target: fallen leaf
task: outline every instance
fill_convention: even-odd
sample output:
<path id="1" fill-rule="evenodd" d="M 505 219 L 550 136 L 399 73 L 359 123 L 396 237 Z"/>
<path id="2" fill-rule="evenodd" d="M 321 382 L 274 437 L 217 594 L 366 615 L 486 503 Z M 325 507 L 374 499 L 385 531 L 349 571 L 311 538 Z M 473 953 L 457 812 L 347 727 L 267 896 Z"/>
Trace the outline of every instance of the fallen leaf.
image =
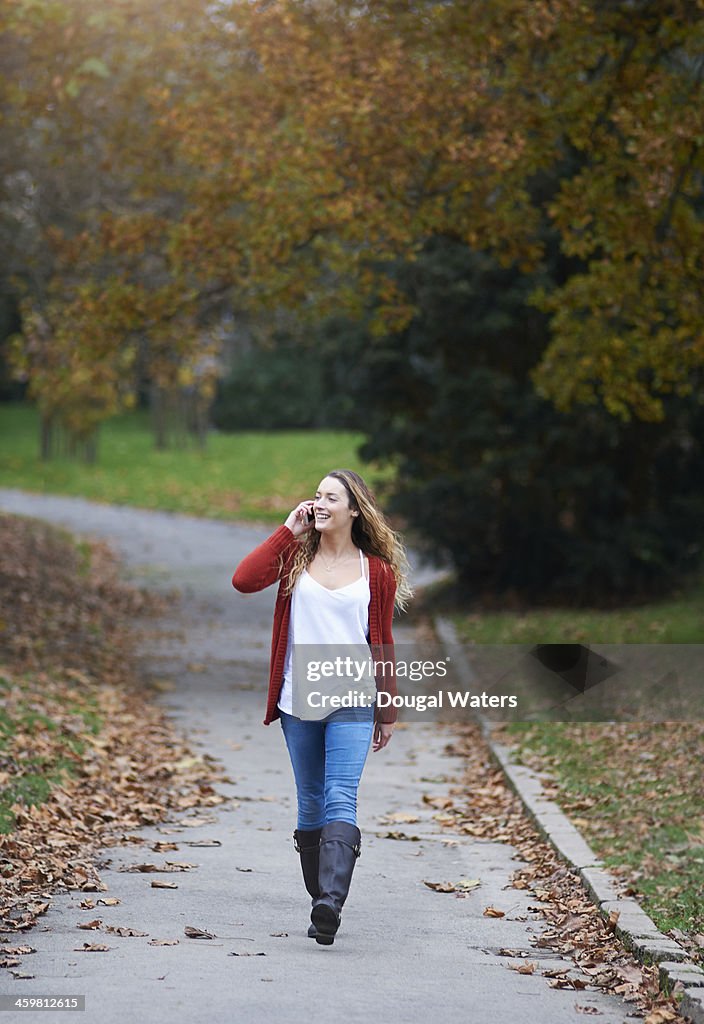
<path id="1" fill-rule="evenodd" d="M 394 812 L 382 816 L 379 820 L 382 824 L 391 823 L 416 823 L 420 821 L 420 818 L 416 815 L 400 812 Z"/>
<path id="2" fill-rule="evenodd" d="M 423 880 L 423 883 L 428 887 L 435 891 L 440 892 L 448 893 L 456 891 L 454 883 L 448 881 L 444 882 L 434 882 Z"/>
<path id="3" fill-rule="evenodd" d="M 382 838 L 386 838 L 396 840 L 416 841 L 420 841 L 420 836 L 409 835 L 400 831 L 389 831 L 384 833 L 376 833 L 377 837 Z"/>
<path id="4" fill-rule="evenodd" d="M 438 796 L 431 796 L 424 794 L 422 798 L 423 802 L 431 806 L 441 809 L 448 809 L 454 806 L 454 800 L 448 797 Z"/>
<path id="5" fill-rule="evenodd" d="M 677 1015 L 676 1013 L 663 1007 L 654 1009 L 645 1019 L 644 1024 L 667 1024 L 665 1023 L 676 1019 Z"/>
<path id="6" fill-rule="evenodd" d="M 197 939 L 214 939 L 215 935 L 199 928 L 186 925 L 184 931 L 187 937 Z"/>
<path id="7" fill-rule="evenodd" d="M 605 922 L 605 927 L 609 932 L 614 933 L 620 915 L 619 911 L 612 910 L 609 914 L 608 918 Z"/>
<path id="8" fill-rule="evenodd" d="M 498 909 L 493 906 L 490 906 L 485 908 L 483 912 L 483 916 L 491 917 L 496 918 L 501 918 L 505 916 L 505 912 Z"/>
<path id="9" fill-rule="evenodd" d="M 510 969 L 522 974 L 530 974 L 532 975 L 535 971 L 537 964 L 531 961 L 527 961 L 526 963 L 515 966 L 510 964 Z"/>
<path id="10" fill-rule="evenodd" d="M 186 871 L 199 865 L 193 864 L 189 864 L 182 862 L 167 861 L 162 865 L 156 865 L 149 863 L 137 864 L 135 865 L 121 866 L 118 870 L 122 872 L 145 873 L 153 873 L 157 872 L 162 873 Z"/>
<path id="11" fill-rule="evenodd" d="M 480 879 L 475 879 L 461 878 L 455 885 L 457 891 L 462 892 L 466 892 L 471 891 L 478 887 L 482 884 Z"/>
<path id="12" fill-rule="evenodd" d="M 617 975 L 625 981 L 635 986 L 639 986 L 643 981 L 643 972 L 641 968 L 635 966 L 625 965 L 620 965 L 615 968 Z"/>

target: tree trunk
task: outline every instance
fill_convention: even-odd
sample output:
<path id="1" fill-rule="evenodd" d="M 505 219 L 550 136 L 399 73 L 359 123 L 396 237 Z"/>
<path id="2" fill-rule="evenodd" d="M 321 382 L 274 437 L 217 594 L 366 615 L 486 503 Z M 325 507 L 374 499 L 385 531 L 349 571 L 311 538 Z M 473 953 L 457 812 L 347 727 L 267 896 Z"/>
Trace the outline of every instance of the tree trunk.
<path id="1" fill-rule="evenodd" d="M 150 385 L 150 399 L 152 426 L 155 438 L 155 445 L 158 451 L 167 449 L 167 436 L 166 413 L 163 389 L 154 384 Z"/>
<path id="2" fill-rule="evenodd" d="M 50 416 L 42 414 L 40 422 L 40 457 L 42 461 L 48 461 L 52 458 L 53 450 L 53 422 Z"/>

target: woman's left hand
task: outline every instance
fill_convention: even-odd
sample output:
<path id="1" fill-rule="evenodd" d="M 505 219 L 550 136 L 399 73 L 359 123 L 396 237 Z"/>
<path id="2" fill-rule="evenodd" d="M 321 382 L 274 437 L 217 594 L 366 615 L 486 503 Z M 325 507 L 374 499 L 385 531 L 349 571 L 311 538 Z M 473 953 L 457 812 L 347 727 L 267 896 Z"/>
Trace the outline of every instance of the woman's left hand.
<path id="1" fill-rule="evenodd" d="M 373 750 L 377 751 L 385 747 L 389 742 L 393 733 L 394 727 L 394 723 L 382 723 L 376 722 L 374 727 L 373 740 Z"/>

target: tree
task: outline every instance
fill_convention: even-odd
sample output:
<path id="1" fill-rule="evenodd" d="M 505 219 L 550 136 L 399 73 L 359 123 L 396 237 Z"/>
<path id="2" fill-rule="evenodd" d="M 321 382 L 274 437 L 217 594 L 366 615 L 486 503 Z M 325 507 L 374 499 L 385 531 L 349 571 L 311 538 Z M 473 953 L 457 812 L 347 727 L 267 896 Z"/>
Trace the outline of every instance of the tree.
<path id="1" fill-rule="evenodd" d="M 546 225 L 557 233 L 562 253 L 581 265 L 568 279 L 536 291 L 533 299 L 548 316 L 550 341 L 536 357 L 533 382 L 559 409 L 601 401 L 612 415 L 661 420 L 668 395 L 689 392 L 704 361 L 702 290 L 702 9 L 698 0 L 486 0 L 477 3 L 326 0 L 234 0 L 218 5 L 190 0 L 148 6 L 129 0 L 98 12 L 85 0 L 41 5 L 19 0 L 12 6 L 7 46 L 21 55 L 23 75 L 7 106 L 21 138 L 36 140 L 77 169 L 79 217 L 64 218 L 55 210 L 38 235 L 54 242 L 49 289 L 66 332 L 82 326 L 96 297 L 115 351 L 139 338 L 156 340 L 155 366 L 164 367 L 161 341 L 185 333 L 195 344 L 223 304 L 252 309 L 288 305 L 313 321 L 335 310 L 361 315 L 373 299 L 376 333 L 405 329 L 416 311 L 386 269 L 391 259 L 415 259 L 429 236 L 447 234 L 527 275 L 542 265 Z M 564 167 L 559 189 L 537 199 L 533 181 Z M 185 361 L 197 359 L 196 349 L 183 344 Z M 125 302 L 133 331 L 125 338 Z"/>
<path id="2" fill-rule="evenodd" d="M 3 66 L 14 72 L 4 98 L 0 128 L 5 142 L 7 195 L 0 227 L 8 255 L 6 274 L 22 297 L 23 325 L 11 349 L 15 372 L 28 382 L 28 394 L 40 406 L 42 454 L 49 458 L 63 435 L 68 448 L 94 458 L 97 426 L 106 418 L 135 403 L 138 369 L 151 378 L 160 409 L 176 408 L 202 444 L 205 426 L 204 407 L 214 393 L 213 336 L 180 280 L 174 282 L 159 252 L 164 211 L 175 218 L 178 199 L 166 193 L 153 199 L 139 195 L 140 175 L 148 176 L 151 151 L 145 136 L 148 103 L 144 97 L 154 85 L 153 40 L 160 40 L 162 56 L 168 48 L 168 25 L 178 15 L 175 5 L 157 5 L 145 13 L 141 5 L 129 2 L 103 10 L 85 2 L 37 4 L 20 0 L 4 8 Z M 157 440 L 164 444 L 167 435 L 165 419 L 156 414 Z"/>
<path id="3" fill-rule="evenodd" d="M 448 233 L 527 272 L 540 264 L 545 222 L 556 228 L 563 253 L 581 259 L 583 269 L 536 299 L 549 314 L 552 337 L 535 368 L 534 383 L 561 408 L 602 399 L 610 413 L 653 420 L 663 417 L 663 395 L 688 392 L 704 355 L 701 271 L 703 244 L 701 215 L 703 24 L 701 5 L 691 0 L 589 0 L 494 0 L 475 4 L 437 3 L 232 3 L 199 20 L 183 49 L 175 86 L 154 95 L 155 118 L 162 130 L 161 141 L 193 174 L 187 177 L 187 215 L 169 235 L 170 251 L 181 265 L 190 264 L 200 287 L 235 285 L 257 302 L 288 302 L 320 312 L 334 307 L 360 312 L 368 295 L 374 295 L 378 330 L 404 328 L 414 311 L 381 268 L 390 257 L 413 258 L 429 235 Z M 571 168 L 548 203 L 536 202 L 532 181 L 560 164 Z"/>
<path id="4" fill-rule="evenodd" d="M 529 371 L 544 346 L 546 316 L 528 303 L 537 281 L 448 238 L 430 240 L 418 260 L 395 267 L 398 283 L 418 312 L 404 332 L 373 341 L 360 326 L 346 325 L 345 342 L 357 357 L 359 370 L 352 391 L 360 421 L 368 436 L 361 454 L 396 467 L 389 503 L 417 531 L 433 554 L 450 558 L 466 591 L 474 598 L 505 598 L 509 592 L 536 603 L 607 604 L 661 592 L 698 566 L 703 556 L 701 526 L 704 511 L 704 405 L 696 397 L 668 398 L 665 422 L 620 421 L 598 406 L 584 405 L 564 414 L 534 392 Z"/>

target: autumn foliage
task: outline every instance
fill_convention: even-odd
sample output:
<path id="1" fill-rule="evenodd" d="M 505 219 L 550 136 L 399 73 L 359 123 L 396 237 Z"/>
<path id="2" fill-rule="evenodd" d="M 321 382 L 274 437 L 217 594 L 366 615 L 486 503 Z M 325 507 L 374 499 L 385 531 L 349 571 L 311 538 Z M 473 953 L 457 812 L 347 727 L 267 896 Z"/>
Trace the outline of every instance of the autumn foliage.
<path id="1" fill-rule="evenodd" d="M 23 222 L 11 263 L 26 292 L 24 333 L 14 357 L 42 408 L 81 433 L 133 399 L 137 367 L 166 390 L 184 386 L 212 392 L 216 343 L 210 330 L 224 311 L 288 305 L 316 319 L 332 310 L 358 314 L 372 296 L 379 332 L 404 328 L 414 312 L 384 269 L 387 259 L 413 257 L 430 235 L 447 235 L 527 271 L 540 266 L 547 236 L 556 239 L 571 268 L 563 281 L 533 297 L 550 315 L 550 334 L 534 374 L 535 387 L 564 410 L 576 402 L 601 401 L 614 414 L 657 420 L 663 416 L 662 396 L 694 387 L 704 361 L 702 290 L 703 3 L 699 0 L 495 0 L 470 4 L 376 0 L 371 4 L 324 0 L 210 4 L 195 0 L 149 5 L 130 0 L 97 8 L 86 0 L 41 4 L 14 0 L 3 5 L 3 59 L 11 74 L 2 109 L 2 130 L 19 171 L 13 180 L 9 219 Z"/>

